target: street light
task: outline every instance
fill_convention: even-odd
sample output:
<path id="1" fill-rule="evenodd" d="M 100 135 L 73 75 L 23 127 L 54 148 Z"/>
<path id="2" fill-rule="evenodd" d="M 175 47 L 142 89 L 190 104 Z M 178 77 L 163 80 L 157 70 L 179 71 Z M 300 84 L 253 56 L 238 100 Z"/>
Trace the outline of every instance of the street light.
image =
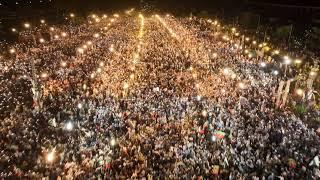
<path id="1" fill-rule="evenodd" d="M 10 29 L 13 31 L 11 32 L 15 32 L 18 31 L 14 28 Z"/>
<path id="2" fill-rule="evenodd" d="M 44 43 L 46 41 L 42 38 L 40 38 L 39 41 L 40 43 Z"/>
<path id="3" fill-rule="evenodd" d="M 26 28 L 30 28 L 31 25 L 29 23 L 25 23 L 24 26 Z"/>
<path id="4" fill-rule="evenodd" d="M 44 24 L 45 22 L 46 21 L 42 19 L 40 20 L 41 24 Z"/>

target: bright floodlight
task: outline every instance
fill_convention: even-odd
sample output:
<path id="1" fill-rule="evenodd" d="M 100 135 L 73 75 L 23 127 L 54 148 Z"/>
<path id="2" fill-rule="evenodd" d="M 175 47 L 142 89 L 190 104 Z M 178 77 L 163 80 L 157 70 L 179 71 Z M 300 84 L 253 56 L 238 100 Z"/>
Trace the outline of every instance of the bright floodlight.
<path id="1" fill-rule="evenodd" d="M 66 37 L 67 35 L 68 34 L 64 32 L 60 35 L 62 35 L 62 37 Z"/>
<path id="2" fill-rule="evenodd" d="M 46 21 L 42 19 L 40 20 L 41 24 L 44 24 L 45 22 Z"/>
<path id="3" fill-rule="evenodd" d="M 66 125 L 66 129 L 69 131 L 71 131 L 73 128 L 73 123 L 72 122 L 68 122 Z"/>
<path id="4" fill-rule="evenodd" d="M 82 108 L 82 104 L 80 103 L 76 106 L 80 109 Z"/>
<path id="5" fill-rule="evenodd" d="M 70 15 L 71 18 L 75 17 L 75 16 L 72 12 Z"/>
<path id="6" fill-rule="evenodd" d="M 10 29 L 13 31 L 11 32 L 16 32 L 16 29 L 14 28 Z"/>
<path id="7" fill-rule="evenodd" d="M 40 43 L 44 43 L 46 41 L 42 38 L 40 38 L 39 41 Z"/>
<path id="8" fill-rule="evenodd" d="M 278 75 L 280 73 L 276 70 L 274 71 L 273 72 L 274 75 Z"/>

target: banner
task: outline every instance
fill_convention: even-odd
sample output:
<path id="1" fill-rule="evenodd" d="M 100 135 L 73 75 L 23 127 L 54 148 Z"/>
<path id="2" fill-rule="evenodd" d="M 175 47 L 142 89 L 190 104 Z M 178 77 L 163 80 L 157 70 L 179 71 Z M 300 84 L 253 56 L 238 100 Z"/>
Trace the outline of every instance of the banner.
<path id="1" fill-rule="evenodd" d="M 226 133 L 222 131 L 215 131 L 214 134 L 214 136 L 220 139 L 223 139 L 225 137 Z"/>
<path id="2" fill-rule="evenodd" d="M 279 87 L 277 93 L 276 103 L 276 107 L 277 109 L 280 105 L 280 101 L 282 93 L 282 90 L 284 85 L 284 81 L 281 81 L 279 85 Z"/>
<path id="3" fill-rule="evenodd" d="M 290 88 L 291 80 L 288 80 L 286 84 L 286 87 L 284 91 L 282 104 L 280 105 L 283 107 L 285 107 L 288 95 Z"/>

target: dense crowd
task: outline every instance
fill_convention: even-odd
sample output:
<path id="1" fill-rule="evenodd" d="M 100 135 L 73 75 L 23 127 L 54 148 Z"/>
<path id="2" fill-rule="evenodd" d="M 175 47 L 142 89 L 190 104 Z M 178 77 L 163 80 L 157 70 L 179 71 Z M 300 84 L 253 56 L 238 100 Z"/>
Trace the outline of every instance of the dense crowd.
<path id="1" fill-rule="evenodd" d="M 0 110 L 2 119 L 0 129 L 0 178 L 19 177 L 36 179 L 44 177 L 55 179 L 192 179 L 242 179 L 246 178 L 259 179 L 320 179 L 319 161 L 320 139 L 315 130 L 310 128 L 289 110 L 276 110 L 275 105 L 276 90 L 281 76 L 272 72 L 273 60 L 268 61 L 266 67 L 261 67 L 261 62 L 267 62 L 263 57 L 252 57 L 244 53 L 245 45 L 235 37 L 225 41 L 222 32 L 213 27 L 204 20 L 197 18 L 177 18 L 166 16 L 119 15 L 115 14 L 108 17 L 89 17 L 90 23 L 62 25 L 50 28 L 46 26 L 27 30 L 22 36 L 21 42 L 9 47 L 9 52 L 1 56 L 0 80 L 3 85 L 0 89 Z"/>

